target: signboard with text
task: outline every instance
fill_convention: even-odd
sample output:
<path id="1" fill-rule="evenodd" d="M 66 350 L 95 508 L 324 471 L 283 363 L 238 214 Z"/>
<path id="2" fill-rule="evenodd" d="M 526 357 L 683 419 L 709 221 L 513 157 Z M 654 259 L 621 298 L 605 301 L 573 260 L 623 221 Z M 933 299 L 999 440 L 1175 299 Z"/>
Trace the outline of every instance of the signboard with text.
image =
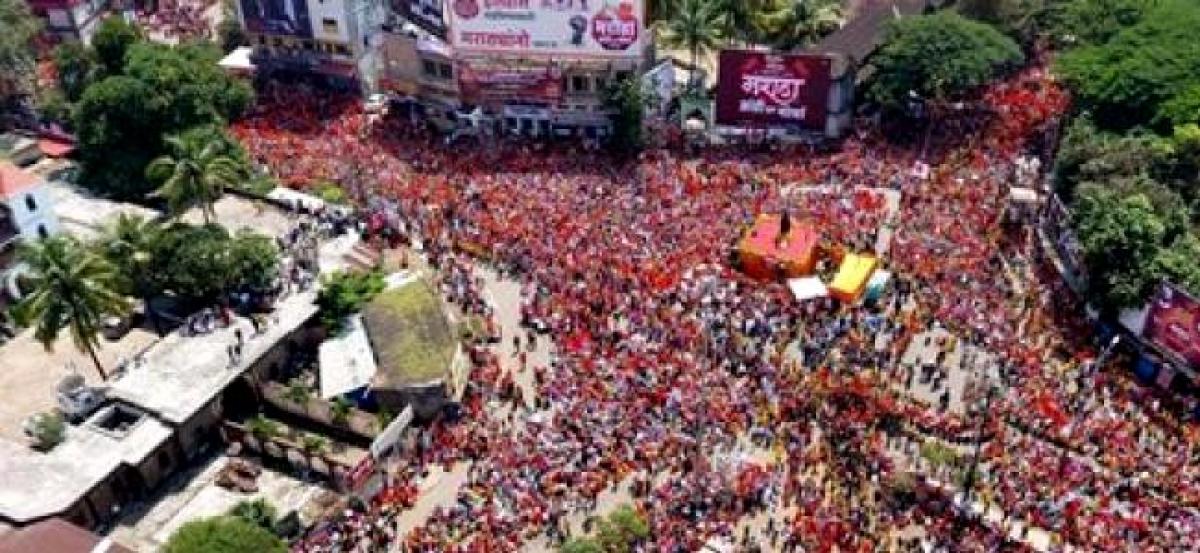
<path id="1" fill-rule="evenodd" d="M 716 107 L 716 121 L 717 125 L 767 128 L 774 127 L 797 127 L 824 131 L 830 83 L 831 59 L 825 56 L 805 54 L 777 54 L 755 51 L 725 50 L 720 53 L 719 60 Z"/>
<path id="2" fill-rule="evenodd" d="M 1200 367 L 1200 301 L 1170 283 L 1163 283 L 1150 307 L 1143 333 L 1145 338 L 1176 355 L 1192 367 Z"/>
<path id="3" fill-rule="evenodd" d="M 458 65 L 458 71 L 460 94 L 464 101 L 477 104 L 501 103 L 509 100 L 538 101 L 555 104 L 561 99 L 563 91 L 561 70 L 554 64 L 537 66 L 515 67 L 493 66 L 460 61 Z"/>
<path id="4" fill-rule="evenodd" d="M 451 14 L 450 42 L 457 52 L 481 53 L 537 54 L 603 57 L 604 58 L 640 56 L 646 33 L 644 22 L 644 0 L 447 0 Z"/>

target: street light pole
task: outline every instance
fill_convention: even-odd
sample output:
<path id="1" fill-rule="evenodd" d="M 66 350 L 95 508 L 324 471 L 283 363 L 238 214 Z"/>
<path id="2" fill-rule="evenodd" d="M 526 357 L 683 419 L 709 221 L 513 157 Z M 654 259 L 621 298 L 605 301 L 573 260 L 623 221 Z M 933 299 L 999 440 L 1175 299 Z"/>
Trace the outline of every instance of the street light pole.
<path id="1" fill-rule="evenodd" d="M 1084 413 L 1082 403 L 1082 395 L 1087 384 L 1095 373 L 1106 362 L 1112 351 L 1120 341 L 1120 336 L 1116 334 L 1110 342 L 1090 364 L 1080 371 L 1077 387 L 1071 399 L 1073 414 L 1072 420 L 1067 434 L 1066 443 L 1062 450 L 1059 467 L 1059 477 L 1064 476 L 1070 452 L 1070 444 L 1077 428 L 1081 423 Z"/>
<path id="2" fill-rule="evenodd" d="M 993 384 L 989 384 L 984 401 L 983 407 L 979 415 L 979 422 L 976 435 L 972 460 L 963 484 L 963 507 L 966 512 L 963 517 L 970 513 L 970 506 L 971 494 L 974 486 L 979 463 L 985 427 L 991 407 L 992 399 L 998 388 Z M 954 527 L 955 535 L 955 542 L 961 533 L 963 525 L 960 518 Z"/>

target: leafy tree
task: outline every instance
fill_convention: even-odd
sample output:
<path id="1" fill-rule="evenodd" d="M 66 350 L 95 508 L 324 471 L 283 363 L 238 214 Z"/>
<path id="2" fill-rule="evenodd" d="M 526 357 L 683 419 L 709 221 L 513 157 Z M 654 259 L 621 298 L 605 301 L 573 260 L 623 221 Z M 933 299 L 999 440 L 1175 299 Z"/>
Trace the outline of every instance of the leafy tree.
<path id="1" fill-rule="evenodd" d="M 381 273 L 377 271 L 367 273 L 357 273 L 337 272 L 325 278 L 323 286 L 319 292 L 316 302 L 320 309 L 322 322 L 331 334 L 337 334 L 342 328 L 346 317 L 361 310 L 366 303 L 386 287 Z"/>
<path id="2" fill-rule="evenodd" d="M 738 40 L 744 43 L 755 43 L 761 39 L 761 35 L 755 25 L 755 21 L 764 10 L 776 3 L 777 0 L 715 0 L 721 19 L 724 25 L 722 35 L 731 43 Z"/>
<path id="3" fill-rule="evenodd" d="M 1171 124 L 1186 123 L 1187 106 L 1191 105 L 1194 89 L 1200 82 L 1200 43 L 1200 4 L 1186 0 L 1161 0 L 1145 13 L 1139 22 L 1118 32 L 1108 41 L 1066 52 L 1058 60 L 1056 71 L 1070 88 L 1079 107 L 1092 113 L 1102 128 L 1125 129 L 1153 122 L 1168 131 Z"/>
<path id="4" fill-rule="evenodd" d="M 110 76 L 88 87 L 75 108 L 75 125 L 80 143 L 80 153 L 85 169 L 85 183 L 101 194 L 125 199 L 142 197 L 153 189 L 145 176 L 145 170 L 150 161 L 161 155 L 171 153 L 163 137 L 185 133 L 193 128 L 222 123 L 239 115 L 252 102 L 253 94 L 247 85 L 226 75 L 216 65 L 221 53 L 213 45 L 193 44 L 170 46 L 146 42 L 136 42 L 129 46 L 123 56 L 125 63 L 122 76 Z"/>
<path id="5" fill-rule="evenodd" d="M 1155 137 L 1143 134 L 1120 135 L 1100 130 L 1085 116 L 1072 121 L 1065 134 L 1056 157 L 1054 169 L 1055 180 L 1059 193 L 1068 199 L 1072 198 L 1076 187 L 1084 181 L 1098 182 L 1110 179 L 1154 173 L 1156 162 L 1162 159 L 1161 145 Z"/>
<path id="6" fill-rule="evenodd" d="M 286 553 L 287 547 L 280 539 L 261 527 L 234 516 L 222 516 L 191 521 L 180 527 L 168 540 L 163 549 L 163 553 Z"/>
<path id="7" fill-rule="evenodd" d="M 54 63 L 58 78 L 58 85 L 68 102 L 75 102 L 79 100 L 84 92 L 101 74 L 102 70 L 98 64 L 94 51 L 77 42 L 66 42 L 56 47 L 53 54 Z"/>
<path id="8" fill-rule="evenodd" d="M 1122 30 L 1141 21 L 1144 14 L 1158 0 L 1041 0 L 1045 5 L 1033 14 L 1039 21 L 1038 25 L 1061 46 L 1085 46 L 1105 43 Z M 987 0 L 974 0 L 981 3 Z"/>
<path id="9" fill-rule="evenodd" d="M 31 92 L 33 83 L 35 60 L 35 53 L 33 49 L 32 40 L 42 28 L 40 22 L 31 12 L 27 3 L 22 0 L 0 0 L 0 27 L 4 31 L 0 33 L 0 104 L 10 96 Z"/>
<path id="10" fill-rule="evenodd" d="M 761 37 L 777 48 L 787 50 L 811 46 L 826 35 L 840 28 L 844 19 L 840 3 L 836 0 L 771 0 L 754 18 L 753 24 Z"/>
<path id="11" fill-rule="evenodd" d="M 164 291 L 166 283 L 158 253 L 166 229 L 156 220 L 122 213 L 106 231 L 99 242 L 105 258 L 116 268 L 118 289 L 123 295 L 132 296 L 142 299 L 147 315 L 160 335 L 163 333 L 159 318 L 151 306 L 151 299 Z"/>
<path id="12" fill-rule="evenodd" d="M 644 146 L 643 121 L 647 104 L 650 100 L 644 90 L 640 79 L 631 77 L 615 83 L 605 92 L 605 103 L 612 112 L 612 118 L 614 134 L 609 141 L 610 147 L 619 154 L 629 154 L 639 151 Z"/>
<path id="13" fill-rule="evenodd" d="M 103 20 L 96 29 L 91 41 L 97 60 L 107 75 L 119 75 L 123 73 L 126 55 L 132 45 L 144 39 L 144 35 L 139 28 L 126 22 L 122 16 L 113 15 Z"/>
<path id="14" fill-rule="evenodd" d="M 986 83 L 1003 67 L 1019 64 L 1024 56 L 1015 42 L 988 25 L 968 20 L 952 12 L 939 13 L 912 17 L 889 23 L 884 44 L 871 60 L 875 70 L 868 94 L 873 100 L 890 109 L 902 108 L 907 102 L 911 91 L 926 99 L 946 100 Z"/>
<path id="15" fill-rule="evenodd" d="M 1153 264 L 1166 232 L 1166 227 L 1147 197 L 1140 194 L 1124 197 L 1117 193 L 1099 186 L 1088 185 L 1081 187 L 1073 214 L 1073 222 L 1084 251 L 1084 258 L 1089 276 L 1089 293 L 1093 302 L 1102 312 L 1113 315 L 1123 308 L 1140 306 L 1155 284 Z"/>
<path id="16" fill-rule="evenodd" d="M 597 531 L 597 540 L 605 551 L 612 553 L 631 553 L 637 544 L 648 538 L 650 533 L 649 525 L 641 515 L 629 505 L 621 505 L 599 523 Z"/>
<path id="17" fill-rule="evenodd" d="M 131 47 L 126 57 L 125 73 L 153 88 L 165 107 L 163 114 L 163 124 L 168 133 L 177 133 L 196 126 L 231 120 L 240 115 L 252 102 L 253 94 L 248 85 L 225 74 L 217 65 L 221 58 L 220 50 L 210 43 L 190 43 L 172 47 L 150 42 L 140 42 Z"/>
<path id="18" fill-rule="evenodd" d="M 74 125 L 79 143 L 79 152 L 85 168 L 86 179 L 97 192 L 120 198 L 140 197 L 149 191 L 142 175 L 148 163 L 162 151 L 162 117 L 166 106 L 147 84 L 128 76 L 107 77 L 86 89 L 74 110 Z"/>
<path id="19" fill-rule="evenodd" d="M 695 72 L 700 56 L 719 48 L 724 39 L 723 31 L 725 27 L 722 14 L 717 3 L 712 0 L 680 0 L 679 5 L 670 18 L 663 21 L 660 27 L 660 38 L 663 44 L 671 48 L 684 49 L 690 53 L 692 68 L 689 86 L 697 86 Z"/>
<path id="20" fill-rule="evenodd" d="M 1182 287 L 1193 294 L 1200 294 L 1200 237 L 1190 232 L 1179 236 L 1170 246 L 1160 250 L 1154 261 L 1154 270 L 1157 280 L 1168 280 Z"/>
<path id="21" fill-rule="evenodd" d="M 261 291 L 269 289 L 276 281 L 279 271 L 278 263 L 279 251 L 274 240 L 267 236 L 253 232 L 247 229 L 241 229 L 233 238 L 230 248 L 230 261 L 233 274 L 237 277 L 233 288 Z"/>
<path id="22" fill-rule="evenodd" d="M 167 200 L 168 212 L 174 217 L 178 217 L 191 207 L 200 206 L 206 224 L 211 224 L 215 218 L 214 204 L 221 196 L 226 188 L 235 186 L 244 177 L 242 169 L 233 159 L 221 154 L 221 144 L 214 142 L 202 145 L 185 143 L 180 137 L 168 137 L 167 141 L 175 156 L 164 155 L 152 161 L 146 168 L 147 178 L 153 182 L 162 182 L 161 186 L 153 194 Z"/>
<path id="23" fill-rule="evenodd" d="M 277 513 L 277 509 L 268 501 L 264 498 L 258 498 L 253 500 L 244 500 L 239 502 L 229 511 L 228 515 L 239 519 L 268 531 L 273 531 L 274 523 Z"/>
<path id="24" fill-rule="evenodd" d="M 1194 125 L 1200 122 L 1200 82 L 1189 86 L 1163 103 L 1158 109 L 1156 122 L 1175 126 Z"/>
<path id="25" fill-rule="evenodd" d="M 68 331 L 76 348 L 89 354 L 101 379 L 108 379 L 96 353 L 99 342 L 98 333 L 104 316 L 125 316 L 130 307 L 117 291 L 116 272 L 106 259 L 70 238 L 55 236 L 22 246 L 18 254 L 20 260 L 29 266 L 30 272 L 28 278 L 33 290 L 15 310 L 18 322 L 21 326 L 35 325 L 35 337 L 49 351 L 63 329 Z"/>

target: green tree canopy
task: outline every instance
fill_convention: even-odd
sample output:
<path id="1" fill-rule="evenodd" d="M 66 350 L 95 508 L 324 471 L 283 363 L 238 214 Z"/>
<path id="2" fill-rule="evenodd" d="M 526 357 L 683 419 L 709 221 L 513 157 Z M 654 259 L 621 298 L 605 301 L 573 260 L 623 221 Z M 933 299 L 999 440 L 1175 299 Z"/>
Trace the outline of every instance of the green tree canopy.
<path id="1" fill-rule="evenodd" d="M 21 247 L 18 258 L 29 267 L 33 291 L 19 304 L 15 312 L 18 324 L 35 326 L 35 338 L 50 350 L 63 329 L 68 330 L 76 349 L 89 354 L 102 378 L 108 378 L 96 354 L 99 339 L 97 335 L 104 317 L 109 315 L 124 316 L 130 307 L 119 293 L 116 272 L 106 259 L 70 238 L 55 236 Z"/>
<path id="2" fill-rule="evenodd" d="M 1200 82 L 1200 39 L 1200 3 L 1189 0 L 1160 0 L 1145 12 L 1140 21 L 1119 31 L 1108 41 L 1068 51 L 1059 58 L 1056 70 L 1071 89 L 1078 106 L 1092 113 L 1097 123 L 1106 128 L 1121 129 L 1152 123 L 1168 130 L 1172 124 L 1188 124 L 1194 102 L 1195 88 Z"/>
<path id="3" fill-rule="evenodd" d="M 1200 295 L 1200 238 L 1194 233 L 1187 233 L 1179 236 L 1170 246 L 1159 251 L 1154 262 L 1154 270 L 1157 280 L 1168 280 L 1182 287 L 1192 294 Z"/>
<path id="4" fill-rule="evenodd" d="M 659 24 L 659 37 L 665 46 L 689 51 L 691 64 L 695 67 L 700 56 L 719 48 L 724 40 L 725 20 L 719 4 L 713 0 L 680 0 L 670 17 Z M 689 85 L 695 85 L 695 71 L 693 70 Z"/>
<path id="5" fill-rule="evenodd" d="M 843 21 L 841 3 L 836 0 L 769 0 L 752 18 L 752 24 L 758 37 L 777 48 L 785 50 L 810 46 L 828 34 L 840 28 Z"/>
<path id="6" fill-rule="evenodd" d="M 145 38 L 139 28 L 126 22 L 122 16 L 113 15 L 106 18 L 99 24 L 91 40 L 91 44 L 100 65 L 107 75 L 119 75 L 124 71 L 125 57 L 131 46 Z"/>
<path id="7" fill-rule="evenodd" d="M 648 99 L 640 78 L 630 77 L 613 84 L 605 93 L 605 103 L 613 112 L 612 119 L 614 133 L 609 142 L 613 150 L 619 154 L 626 155 L 640 151 L 643 146 L 643 121 Z"/>
<path id="8" fill-rule="evenodd" d="M 161 240 L 154 255 L 159 261 L 154 269 L 163 273 L 155 279 L 162 279 L 167 289 L 188 300 L 199 302 L 212 301 L 229 292 L 241 289 L 263 290 L 271 284 L 278 272 L 278 252 L 271 239 L 246 231 L 231 237 L 227 231 L 216 225 L 194 226 L 179 224 L 170 227 Z"/>
<path id="9" fill-rule="evenodd" d="M 1125 196 L 1099 185 L 1085 185 L 1080 188 L 1073 214 L 1073 222 L 1084 251 L 1084 257 L 1089 276 L 1089 294 L 1097 307 L 1107 314 L 1114 314 L 1123 308 L 1140 306 L 1152 289 L 1156 281 L 1153 264 L 1163 243 L 1166 227 L 1148 198 L 1141 194 Z"/>
<path id="10" fill-rule="evenodd" d="M 100 75 L 101 71 L 96 60 L 94 51 L 78 42 L 67 42 L 57 46 L 54 51 L 54 62 L 58 77 L 58 85 L 68 102 L 77 102 L 85 91 Z"/>
<path id="11" fill-rule="evenodd" d="M 905 18 L 889 24 L 884 44 L 872 58 L 875 73 L 868 91 L 869 97 L 888 108 L 904 107 L 911 90 L 922 97 L 942 100 L 953 97 L 986 83 L 1003 67 L 1019 64 L 1023 59 L 1023 53 L 1015 42 L 989 25 L 971 21 L 953 12 L 941 12 L 934 14 Z"/>
<path id="12" fill-rule="evenodd" d="M 266 530 L 240 518 L 232 516 L 220 516 L 188 522 L 180 527 L 168 540 L 163 549 L 163 553 L 286 553 L 287 547 L 281 540 Z"/>
<path id="13" fill-rule="evenodd" d="M 0 103 L 11 95 L 30 92 L 35 74 L 34 67 L 35 61 L 32 40 L 41 29 L 41 23 L 30 11 L 27 3 L 23 0 L 0 0 L 0 41 Z"/>
<path id="14" fill-rule="evenodd" d="M 147 178 L 153 182 L 161 182 L 161 186 L 153 194 L 166 200 L 169 213 L 174 217 L 181 216 L 188 208 L 201 207 L 206 224 L 215 220 L 215 203 L 227 188 L 235 187 L 247 177 L 243 169 L 233 158 L 221 155 L 229 146 L 218 141 L 202 142 L 195 140 L 189 142 L 178 135 L 166 139 L 174 156 L 165 155 L 155 159 L 146 168 Z"/>
<path id="15" fill-rule="evenodd" d="M 141 199 L 155 187 L 145 176 L 145 170 L 150 161 L 170 151 L 164 137 L 182 133 L 187 135 L 192 128 L 219 125 L 241 113 L 254 98 L 249 86 L 224 74 L 217 66 L 220 51 L 210 44 L 188 44 L 173 46 L 140 41 L 127 46 L 123 55 L 124 64 L 119 75 L 107 77 L 87 87 L 74 110 L 74 120 L 80 146 L 80 157 L 84 165 L 84 183 L 100 194 L 125 199 Z"/>

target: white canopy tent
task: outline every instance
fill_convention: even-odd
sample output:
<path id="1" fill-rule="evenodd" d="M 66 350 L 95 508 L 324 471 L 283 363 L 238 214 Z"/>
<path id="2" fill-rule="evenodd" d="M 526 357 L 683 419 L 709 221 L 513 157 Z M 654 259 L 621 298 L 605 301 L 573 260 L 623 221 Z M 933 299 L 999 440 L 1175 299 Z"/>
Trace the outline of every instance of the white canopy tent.
<path id="1" fill-rule="evenodd" d="M 349 319 L 346 329 L 342 334 L 330 337 L 320 344 L 318 353 L 320 372 L 320 396 L 324 399 L 330 399 L 366 386 L 374 376 L 377 370 L 377 365 L 360 315 L 355 315 Z"/>
<path id="2" fill-rule="evenodd" d="M 797 301 L 803 301 L 828 296 L 828 289 L 819 277 L 804 277 L 802 278 L 791 279 L 787 281 L 788 286 Z"/>

